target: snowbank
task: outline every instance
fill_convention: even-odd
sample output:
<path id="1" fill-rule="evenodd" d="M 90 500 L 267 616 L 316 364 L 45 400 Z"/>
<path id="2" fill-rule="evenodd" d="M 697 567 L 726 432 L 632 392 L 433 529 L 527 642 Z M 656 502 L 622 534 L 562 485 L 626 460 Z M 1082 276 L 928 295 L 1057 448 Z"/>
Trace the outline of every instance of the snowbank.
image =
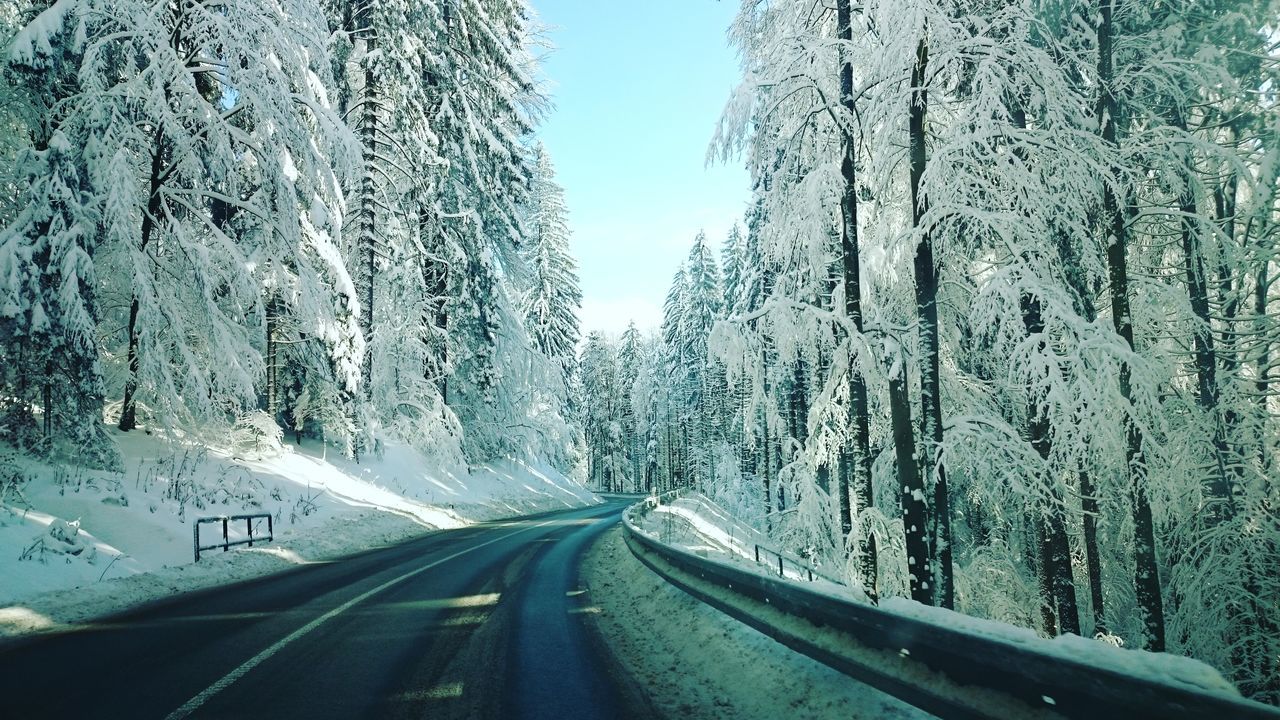
<path id="1" fill-rule="evenodd" d="M 1121 648 L 1104 641 L 1085 638 L 1075 635 L 1064 635 L 1049 639 L 1042 638 L 1035 631 L 992 620 L 974 617 L 942 608 L 927 606 L 909 599 L 896 597 L 883 599 L 879 605 L 882 610 L 962 632 L 981 636 L 1028 649 L 1037 653 L 1163 684 L 1232 697 L 1241 697 L 1238 689 L 1212 667 L 1200 661 L 1184 656 Z"/>
<path id="2" fill-rule="evenodd" d="M 389 444 L 357 464 L 314 440 L 253 453 L 170 442 L 142 432 L 114 432 L 126 465 L 122 474 L 45 464 L 0 448 L 0 485 L 9 477 L 8 491 L 0 494 L 0 636 L 116 611 L 155 597 L 268 573 L 299 563 L 318 561 L 409 538 L 430 529 L 459 527 L 473 522 L 531 512 L 582 506 L 599 502 L 587 489 L 550 468 L 511 461 L 472 468 L 442 466 L 404 445 Z M 194 564 L 192 526 L 197 517 L 267 512 L 273 516 L 276 542 L 228 552 L 208 551 Z M 202 542 L 209 545 L 221 531 L 216 525 L 203 525 Z"/>
<path id="3" fill-rule="evenodd" d="M 584 617 L 609 639 L 609 645 L 628 680 L 659 717 L 687 717 L 748 720 L 782 718 L 820 720 L 828 718 L 925 718 L 931 716 L 792 650 L 681 591 L 645 567 L 626 548 L 619 529 L 606 533 L 584 558 L 581 583 L 589 590 L 592 607 Z"/>

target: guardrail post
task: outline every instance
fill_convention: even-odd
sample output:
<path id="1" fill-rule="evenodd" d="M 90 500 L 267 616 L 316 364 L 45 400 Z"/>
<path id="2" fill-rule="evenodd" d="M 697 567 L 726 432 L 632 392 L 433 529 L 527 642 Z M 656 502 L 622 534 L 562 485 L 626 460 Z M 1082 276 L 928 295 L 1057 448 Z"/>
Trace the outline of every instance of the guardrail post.
<path id="1" fill-rule="evenodd" d="M 757 564 L 760 563 L 760 546 L 757 544 L 754 545 L 755 553 L 755 561 Z"/>
<path id="2" fill-rule="evenodd" d="M 780 577 L 785 578 L 783 563 L 783 557 L 779 552 L 778 557 L 779 563 L 779 573 Z"/>
<path id="3" fill-rule="evenodd" d="M 222 519 L 223 538 L 224 540 L 223 547 L 225 553 L 229 550 L 229 541 L 228 524 L 229 520 L 225 515 Z"/>
<path id="4" fill-rule="evenodd" d="M 268 539 L 269 543 L 274 541 L 273 525 L 273 519 L 271 514 L 267 514 L 268 526 Z"/>
<path id="5" fill-rule="evenodd" d="M 248 536 L 248 546 L 253 547 L 254 540 L 253 536 L 252 517 L 245 517 Z"/>
<path id="6" fill-rule="evenodd" d="M 198 562 L 200 558 L 199 529 L 201 524 L 198 519 L 193 526 L 193 537 L 194 557 L 194 561 Z"/>

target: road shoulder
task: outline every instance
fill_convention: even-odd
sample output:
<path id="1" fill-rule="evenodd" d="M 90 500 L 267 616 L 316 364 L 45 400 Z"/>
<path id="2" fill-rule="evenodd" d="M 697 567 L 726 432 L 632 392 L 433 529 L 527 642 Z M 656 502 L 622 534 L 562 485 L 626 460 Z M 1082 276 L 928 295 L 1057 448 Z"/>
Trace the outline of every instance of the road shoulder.
<path id="1" fill-rule="evenodd" d="M 620 528 L 605 533 L 586 553 L 580 575 L 598 612 L 591 613 L 589 625 L 603 647 L 602 656 L 611 656 L 616 679 L 632 707 L 647 708 L 654 717 L 687 717 L 736 719 L 811 718 L 921 718 L 921 712 L 792 650 L 682 592 L 642 565 L 626 548 Z"/>

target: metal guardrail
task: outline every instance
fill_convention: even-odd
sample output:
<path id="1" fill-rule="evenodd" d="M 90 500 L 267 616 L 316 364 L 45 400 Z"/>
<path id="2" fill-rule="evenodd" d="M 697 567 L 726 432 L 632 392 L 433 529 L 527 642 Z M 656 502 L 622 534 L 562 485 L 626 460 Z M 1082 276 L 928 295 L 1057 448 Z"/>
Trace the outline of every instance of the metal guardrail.
<path id="1" fill-rule="evenodd" d="M 806 579 L 811 582 L 817 578 L 841 586 L 847 585 L 844 581 L 821 572 L 817 567 L 793 555 L 784 553 L 764 545 L 753 543 L 755 563 L 764 566 L 774 567 L 773 561 L 761 559 L 771 555 L 776 560 L 778 577 L 786 578 L 786 568 L 790 565 L 795 571 L 795 575 L 800 579 Z M 647 496 L 642 503 L 647 512 L 657 506 L 670 504 L 676 500 L 688 496 L 690 491 L 685 488 L 679 488 L 657 495 Z M 723 508 L 701 495 L 699 502 L 710 505 L 723 512 Z"/>
<path id="2" fill-rule="evenodd" d="M 269 513 L 203 517 L 197 519 L 193 528 L 194 561 L 199 561 L 201 552 L 220 548 L 225 552 L 231 547 L 246 544 L 251 547 L 255 542 L 268 541 L 273 541 L 273 518 Z M 213 524 L 220 522 L 222 526 L 222 542 L 207 546 L 200 546 L 200 525 L 205 524 Z M 247 538 L 233 541 L 229 539 L 229 521 L 246 520 Z M 261 536 L 254 537 L 253 520 L 263 518 L 267 519 L 267 534 L 265 538 Z"/>
<path id="3" fill-rule="evenodd" d="M 788 556 L 767 546 L 754 543 L 754 559 L 757 564 L 766 565 L 772 568 L 774 562 L 763 559 L 772 556 L 777 559 L 778 577 L 786 579 L 785 570 L 788 562 L 795 569 L 797 576 L 810 582 L 821 579 L 836 585 L 846 586 L 846 583 L 841 580 L 822 573 L 815 566 Z"/>
<path id="4" fill-rule="evenodd" d="M 696 597 L 802 653 L 922 709 L 944 718 L 995 718 L 1000 710 L 986 710 L 951 693 L 908 678 L 867 660 L 866 649 L 885 651 L 911 659 L 959 684 L 1009 696 L 1037 708 L 1071 718 L 1219 718 L 1280 720 L 1280 709 L 1244 699 L 1209 693 L 1138 677 L 1039 652 L 1001 639 L 938 625 L 817 592 L 805 586 L 756 573 L 661 543 L 638 528 L 631 515 L 653 506 L 648 499 L 624 512 L 625 538 L 634 555 L 661 576 Z M 770 609 L 836 631 L 819 643 L 784 628 L 768 618 Z M 743 603 L 726 599 L 725 590 L 753 602 Z"/>

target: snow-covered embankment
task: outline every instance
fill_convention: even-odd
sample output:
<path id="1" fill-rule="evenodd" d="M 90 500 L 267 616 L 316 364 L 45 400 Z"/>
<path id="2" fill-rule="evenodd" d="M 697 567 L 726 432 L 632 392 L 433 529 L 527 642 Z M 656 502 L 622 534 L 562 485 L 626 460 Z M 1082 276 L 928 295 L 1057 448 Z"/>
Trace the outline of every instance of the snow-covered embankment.
<path id="1" fill-rule="evenodd" d="M 581 485 L 550 468 L 511 461 L 475 467 L 458 466 L 425 457 L 408 446 L 389 444 L 357 463 L 316 442 L 266 447 L 254 452 L 192 443 L 172 443 L 141 432 L 115 433 L 126 467 L 121 474 L 41 463 L 8 450 L 0 455 L 0 576 L 0 637 L 104 615 L 175 593 L 236 581 L 400 541 L 433 529 L 452 528 L 487 519 L 587 505 L 599 501 Z M 274 520 L 275 541 L 229 552 L 209 551 L 193 564 L 192 527 L 197 517 L 269 512 Z M 207 545 L 221 536 L 221 526 L 204 525 L 201 535 Z M 254 532 L 265 533 L 264 522 Z"/>

